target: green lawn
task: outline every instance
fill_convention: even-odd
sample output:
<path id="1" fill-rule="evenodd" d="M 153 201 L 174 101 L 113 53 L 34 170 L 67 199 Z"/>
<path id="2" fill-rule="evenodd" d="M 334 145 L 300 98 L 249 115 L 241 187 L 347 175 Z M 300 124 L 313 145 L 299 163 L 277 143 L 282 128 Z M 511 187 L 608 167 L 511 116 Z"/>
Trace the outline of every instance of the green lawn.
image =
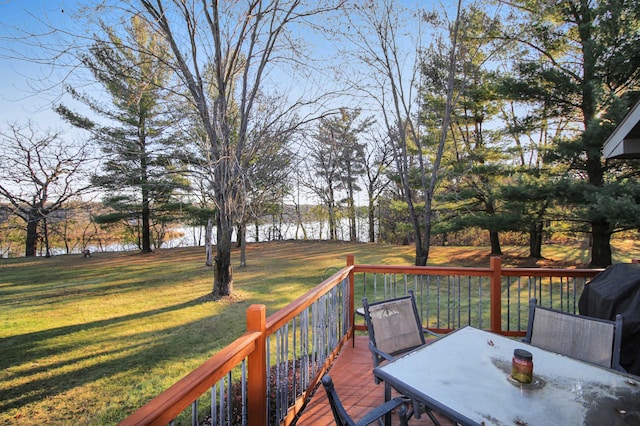
<path id="1" fill-rule="evenodd" d="M 254 303 L 266 304 L 268 316 L 321 281 L 326 272 L 345 265 L 347 254 L 353 253 L 357 263 L 413 264 L 413 247 L 335 242 L 283 242 L 248 245 L 248 268 L 234 270 L 234 296 L 213 302 L 208 296 L 212 287 L 212 270 L 204 266 L 204 248 L 162 250 L 150 255 L 131 253 L 95 253 L 90 259 L 77 255 L 29 259 L 0 259 L 0 424 L 114 424 L 185 375 L 245 331 L 245 308 Z M 452 266 L 488 266 L 487 248 L 433 247 L 429 263 Z M 539 264 L 585 264 L 589 255 L 587 247 L 545 246 L 543 253 L 552 260 Z M 640 256 L 640 246 L 634 242 L 617 242 L 614 261 L 619 262 Z M 505 265 L 526 265 L 526 247 L 505 247 Z M 233 264 L 238 265 L 238 256 L 235 252 Z"/>

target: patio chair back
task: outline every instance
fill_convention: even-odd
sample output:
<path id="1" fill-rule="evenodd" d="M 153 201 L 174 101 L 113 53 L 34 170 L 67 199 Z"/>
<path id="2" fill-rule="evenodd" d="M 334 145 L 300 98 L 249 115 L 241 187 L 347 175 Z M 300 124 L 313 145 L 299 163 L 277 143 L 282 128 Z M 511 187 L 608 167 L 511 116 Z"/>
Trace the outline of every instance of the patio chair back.
<path id="1" fill-rule="evenodd" d="M 529 321 L 525 341 L 535 346 L 605 367 L 624 371 L 619 362 L 623 319 L 621 315 L 616 316 L 616 321 L 612 321 L 572 314 L 538 306 L 535 298 L 530 300 L 529 315 Z"/>
<path id="2" fill-rule="evenodd" d="M 348 414 L 336 391 L 331 377 L 326 373 L 322 379 L 322 383 L 327 395 L 336 425 L 341 426 L 353 426 L 368 425 L 377 420 L 391 413 L 395 410 L 400 418 L 400 425 L 406 426 L 408 423 L 408 417 L 412 414 L 408 409 L 409 400 L 405 398 L 399 397 L 394 398 L 376 407 L 369 411 L 357 422 Z"/>
<path id="3" fill-rule="evenodd" d="M 409 295 L 378 302 L 368 303 L 367 298 L 363 298 L 364 314 L 371 344 L 381 351 L 391 356 L 395 356 L 424 345 L 425 340 L 421 323 L 415 302 L 413 292 L 409 289 Z"/>

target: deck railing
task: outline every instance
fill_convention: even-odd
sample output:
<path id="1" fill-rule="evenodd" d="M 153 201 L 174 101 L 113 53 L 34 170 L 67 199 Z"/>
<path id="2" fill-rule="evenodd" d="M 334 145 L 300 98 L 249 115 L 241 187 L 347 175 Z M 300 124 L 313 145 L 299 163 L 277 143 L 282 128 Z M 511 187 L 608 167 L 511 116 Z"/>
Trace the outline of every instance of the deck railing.
<path id="1" fill-rule="evenodd" d="M 361 321 L 358 325 L 354 313 L 362 297 L 378 300 L 404 295 L 410 289 L 414 290 L 423 323 L 438 332 L 470 325 L 510 336 L 525 335 L 529 300 L 533 295 L 544 305 L 565 311 L 576 312 L 578 299 L 587 281 L 602 270 L 583 269 L 502 268 L 500 257 L 492 257 L 488 268 L 428 267 L 365 265 L 356 265 L 353 256 L 347 256 L 347 265 L 294 302 L 267 318 L 265 305 L 251 305 L 247 311 L 247 332 L 168 389 L 121 422 L 122 426 L 178 424 L 207 425 L 272 425 L 293 423 L 307 399 L 328 367 L 355 330 L 366 330 Z"/>
<path id="2" fill-rule="evenodd" d="M 391 266 L 371 265 L 354 265 L 356 303 L 360 306 L 360 298 L 367 297 L 370 301 L 383 300 L 404 295 L 410 288 L 414 291 L 418 308 L 423 324 L 434 331 L 446 332 L 467 325 L 490 330 L 497 333 L 514 336 L 523 335 L 527 326 L 529 301 L 534 296 L 541 305 L 576 314 L 578 300 L 587 281 L 602 269 L 503 268 L 499 257 L 492 257 L 488 268 Z M 356 329 L 364 330 L 364 326 L 356 324 Z"/>

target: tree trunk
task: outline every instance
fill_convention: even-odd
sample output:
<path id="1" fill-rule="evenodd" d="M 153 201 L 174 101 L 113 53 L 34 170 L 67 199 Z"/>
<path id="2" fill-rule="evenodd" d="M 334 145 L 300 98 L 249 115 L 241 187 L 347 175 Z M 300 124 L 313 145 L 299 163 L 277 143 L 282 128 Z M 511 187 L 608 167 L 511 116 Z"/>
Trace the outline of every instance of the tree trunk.
<path id="1" fill-rule="evenodd" d="M 219 211 L 217 219 L 217 238 L 214 277 L 213 296 L 227 296 L 231 294 L 233 290 L 233 279 L 231 261 L 231 237 L 233 229 L 233 225 L 230 220 L 226 217 L 221 218 L 221 214 Z"/>
<path id="2" fill-rule="evenodd" d="M 328 226 L 329 234 L 328 239 L 331 240 L 337 240 L 337 227 L 334 207 L 331 203 L 328 207 Z"/>
<path id="3" fill-rule="evenodd" d="M 151 244 L 150 219 L 149 192 L 146 184 L 147 180 L 146 175 L 146 164 L 143 160 L 142 166 L 143 170 L 143 186 L 141 191 L 142 199 L 141 214 L 142 218 L 141 241 L 141 247 L 142 253 L 151 253 Z"/>
<path id="4" fill-rule="evenodd" d="M 37 246 L 38 234 L 37 232 L 38 222 L 35 217 L 31 216 L 27 216 L 27 220 L 25 248 L 25 257 L 32 257 L 36 256 L 37 252 Z"/>
<path id="5" fill-rule="evenodd" d="M 150 202 L 150 194 L 148 184 L 148 170 L 145 133 L 144 127 L 145 125 L 144 119 L 138 124 L 139 130 L 139 142 L 141 151 L 143 154 L 140 159 L 141 187 L 142 208 L 141 211 L 142 219 L 141 242 L 141 246 L 142 253 L 151 253 L 151 249 Z"/>
<path id="6" fill-rule="evenodd" d="M 295 204 L 296 222 L 295 239 L 298 239 L 298 231 L 301 230 L 303 235 L 303 239 L 306 241 L 308 239 L 307 236 L 306 228 L 304 227 L 302 215 L 300 208 L 299 202 L 296 202 Z"/>
<path id="7" fill-rule="evenodd" d="M 142 211 L 142 218 L 141 241 L 141 249 L 142 253 L 152 253 L 151 245 L 150 222 L 150 211 L 147 200 L 145 203 L 143 200 Z"/>
<path id="8" fill-rule="evenodd" d="M 213 223 L 212 218 L 209 218 L 207 224 L 205 232 L 205 239 L 206 261 L 206 266 L 210 267 L 213 265 L 212 244 L 212 233 Z"/>
<path id="9" fill-rule="evenodd" d="M 372 195 L 369 196 L 368 213 L 368 218 L 369 230 L 368 228 L 369 242 L 375 242 L 375 206 Z"/>
<path id="10" fill-rule="evenodd" d="M 543 229 L 543 223 L 539 221 L 534 224 L 531 228 L 529 234 L 529 246 L 530 252 L 529 256 L 538 259 L 542 259 L 541 249 L 542 245 Z"/>
<path id="11" fill-rule="evenodd" d="M 356 209 L 355 205 L 353 185 L 351 184 L 351 180 L 349 180 L 348 191 L 348 198 L 347 202 L 348 206 L 349 224 L 350 241 L 354 242 L 358 240 L 357 233 Z"/>
<path id="12" fill-rule="evenodd" d="M 590 267 L 605 267 L 612 264 L 612 255 L 610 243 L 611 234 L 608 222 L 604 220 L 596 220 L 592 222 L 592 249 Z"/>
<path id="13" fill-rule="evenodd" d="M 491 254 L 492 255 L 502 255 L 502 253 L 499 239 L 499 235 L 498 231 L 490 231 L 489 234 L 490 234 Z"/>
<path id="14" fill-rule="evenodd" d="M 427 241 L 425 244 L 426 239 L 430 233 L 430 225 L 427 221 L 425 228 L 425 234 L 424 236 L 420 233 L 419 226 L 416 224 L 413 229 L 417 229 L 416 236 L 416 253 L 415 266 L 426 266 L 428 260 L 430 245 Z M 417 217 L 416 220 L 417 223 Z"/>
<path id="15" fill-rule="evenodd" d="M 243 221 L 239 226 L 238 238 L 240 247 L 240 268 L 244 268 L 247 266 L 246 257 L 246 225 Z"/>
<path id="16" fill-rule="evenodd" d="M 406 197 L 410 215 L 410 220 L 414 231 L 416 252 L 415 265 L 418 266 L 425 266 L 428 259 L 429 249 L 429 242 L 423 243 L 423 237 L 420 231 L 420 221 L 412 201 L 411 191 L 408 185 L 408 180 L 406 177 L 403 181 Z"/>
<path id="17" fill-rule="evenodd" d="M 43 232 L 45 247 L 45 257 L 51 257 L 51 253 L 49 244 L 48 233 L 48 229 L 47 220 L 45 216 L 42 220 L 43 224 Z"/>
<path id="18" fill-rule="evenodd" d="M 357 232 L 357 222 L 355 212 L 355 207 L 352 205 L 350 208 L 349 218 L 350 226 L 350 241 L 353 242 L 358 241 Z"/>
<path id="19" fill-rule="evenodd" d="M 279 240 L 283 240 L 284 239 L 284 235 L 282 231 L 284 228 L 285 232 L 285 234 L 288 229 L 288 224 L 285 228 L 285 222 L 283 212 L 281 209 L 278 215 L 278 222 L 279 236 Z"/>
<path id="20" fill-rule="evenodd" d="M 242 242 L 244 238 L 244 230 L 246 230 L 246 226 L 242 225 L 243 224 L 238 224 L 236 232 L 237 232 L 237 240 L 236 245 L 237 243 L 237 248 L 242 248 Z"/>

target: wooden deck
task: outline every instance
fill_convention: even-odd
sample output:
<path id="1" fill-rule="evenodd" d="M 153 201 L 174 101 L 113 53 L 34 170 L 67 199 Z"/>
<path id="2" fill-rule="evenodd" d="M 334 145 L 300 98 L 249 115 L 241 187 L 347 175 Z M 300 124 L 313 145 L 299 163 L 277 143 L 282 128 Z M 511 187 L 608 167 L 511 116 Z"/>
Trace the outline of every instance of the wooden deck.
<path id="1" fill-rule="evenodd" d="M 329 372 L 342 402 L 349 413 L 356 421 L 364 415 L 367 411 L 384 402 L 384 384 L 375 384 L 372 372 L 372 361 L 368 346 L 368 336 L 355 336 L 355 347 L 346 344 Z M 308 425 L 323 426 L 335 425 L 327 397 L 321 385 L 304 409 L 296 424 L 304 426 Z M 433 425 L 428 416 L 423 414 L 420 419 L 413 418 L 409 420 L 410 425 Z M 443 426 L 454 424 L 447 419 L 436 415 Z M 399 424 L 398 417 L 394 416 L 393 425 Z"/>

